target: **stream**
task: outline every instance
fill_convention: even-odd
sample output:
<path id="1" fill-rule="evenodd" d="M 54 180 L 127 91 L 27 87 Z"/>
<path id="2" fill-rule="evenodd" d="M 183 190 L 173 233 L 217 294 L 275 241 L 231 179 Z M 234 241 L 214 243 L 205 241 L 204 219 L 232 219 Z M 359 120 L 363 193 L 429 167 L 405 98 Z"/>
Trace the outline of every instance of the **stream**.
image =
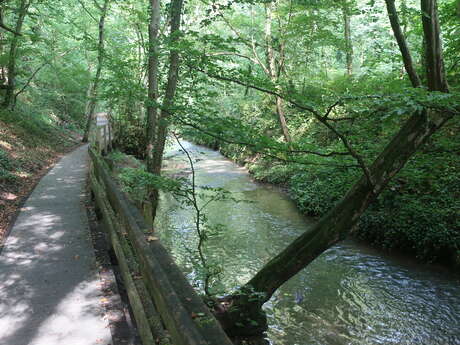
<path id="1" fill-rule="evenodd" d="M 406 257 L 385 254 L 361 244 L 348 240 L 329 249 L 312 263 L 281 287 L 264 307 L 269 321 L 267 340 L 274 345 L 365 345 L 369 344 L 426 345 L 460 345 L 460 278 L 441 268 L 421 265 Z M 183 141 L 182 143 L 193 158 L 196 175 L 196 184 L 200 186 L 222 187 L 232 192 L 233 198 L 246 202 L 222 201 L 210 203 L 204 210 L 211 224 L 226 224 L 224 228 L 208 241 L 208 248 L 219 260 L 223 270 L 221 282 L 227 291 L 248 281 L 264 264 L 315 222 L 303 216 L 286 194 L 275 187 L 253 181 L 245 168 L 238 166 L 215 151 Z M 156 224 L 162 242 L 170 251 L 185 274 L 192 282 L 196 276 L 188 247 L 196 244 L 196 232 L 193 226 L 193 211 L 183 207 L 170 195 L 162 194 Z M 179 174 L 190 170 L 186 157 L 177 144 L 171 144 L 166 153 L 166 172 Z"/>

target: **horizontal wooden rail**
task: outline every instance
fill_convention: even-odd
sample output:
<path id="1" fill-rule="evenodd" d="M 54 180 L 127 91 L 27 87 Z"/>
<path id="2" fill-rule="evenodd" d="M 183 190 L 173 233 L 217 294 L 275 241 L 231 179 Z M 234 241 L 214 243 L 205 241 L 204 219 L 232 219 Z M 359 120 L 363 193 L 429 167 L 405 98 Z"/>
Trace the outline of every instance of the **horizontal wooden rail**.
<path id="1" fill-rule="evenodd" d="M 95 150 L 89 149 L 92 165 L 90 177 L 92 191 L 95 197 L 96 203 L 102 214 L 104 224 L 119 262 L 128 291 L 128 295 L 145 345 L 156 344 L 151 340 L 161 338 L 163 343 L 168 343 L 166 333 L 160 327 L 164 325 L 174 345 L 231 345 L 232 343 L 202 300 L 196 293 L 160 241 L 154 238 L 148 241 L 148 236 L 152 236 L 143 219 L 138 209 L 131 204 L 117 186 L 103 160 Z M 161 318 L 161 324 L 149 322 L 156 310 Z"/>

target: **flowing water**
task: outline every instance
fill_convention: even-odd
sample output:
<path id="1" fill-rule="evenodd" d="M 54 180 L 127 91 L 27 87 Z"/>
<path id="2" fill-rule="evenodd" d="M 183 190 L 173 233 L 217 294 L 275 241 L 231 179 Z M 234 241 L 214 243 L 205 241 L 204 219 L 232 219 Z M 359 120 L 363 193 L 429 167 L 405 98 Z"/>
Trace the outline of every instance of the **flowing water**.
<path id="1" fill-rule="evenodd" d="M 325 252 L 310 265 L 281 287 L 265 306 L 269 319 L 268 342 L 278 345 L 346 345 L 382 344 L 413 345 L 460 345 L 460 279 L 443 270 L 419 265 L 404 257 L 391 257 L 351 241 L 346 241 Z M 186 142 L 182 142 L 193 158 L 198 186 L 224 187 L 230 191 L 235 199 L 249 201 L 240 203 L 225 201 L 210 203 L 205 210 L 210 223 L 227 225 L 217 235 L 209 240 L 209 251 L 217 255 L 223 269 L 222 284 L 229 289 L 243 284 L 271 258 L 282 250 L 286 245 L 309 227 L 314 222 L 302 216 L 286 195 L 277 188 L 254 182 L 244 168 L 239 167 L 217 152 Z M 195 245 L 196 239 L 193 223 L 193 212 L 180 206 L 171 196 L 163 195 L 156 226 L 162 241 L 171 252 L 186 275 L 193 281 L 196 273 L 192 266 L 190 251 L 186 248 Z M 177 145 L 172 145 L 167 153 L 167 171 L 179 173 L 189 170 L 186 158 Z"/>

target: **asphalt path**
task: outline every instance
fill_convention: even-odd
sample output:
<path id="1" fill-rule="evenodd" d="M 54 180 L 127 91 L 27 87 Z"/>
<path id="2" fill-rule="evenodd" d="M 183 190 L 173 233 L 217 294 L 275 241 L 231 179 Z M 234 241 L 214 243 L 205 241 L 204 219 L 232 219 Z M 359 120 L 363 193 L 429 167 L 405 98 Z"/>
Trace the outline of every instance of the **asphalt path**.
<path id="1" fill-rule="evenodd" d="M 113 344 L 108 322 L 104 317 L 103 296 L 84 207 L 85 189 L 85 181 L 88 163 L 87 146 L 85 145 L 65 156 L 39 183 L 24 205 L 5 243 L 0 256 L 0 345 L 102 345 Z"/>

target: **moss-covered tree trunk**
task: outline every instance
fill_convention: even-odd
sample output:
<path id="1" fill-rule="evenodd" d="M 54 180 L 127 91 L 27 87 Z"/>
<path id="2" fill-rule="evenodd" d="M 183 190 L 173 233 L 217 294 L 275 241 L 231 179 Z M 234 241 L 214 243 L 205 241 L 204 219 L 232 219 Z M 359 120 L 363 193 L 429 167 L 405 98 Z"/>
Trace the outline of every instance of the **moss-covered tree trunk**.
<path id="1" fill-rule="evenodd" d="M 413 115 L 388 145 L 369 169 L 374 185 L 370 185 L 366 177 L 362 176 L 341 201 L 314 226 L 287 247 L 284 251 L 271 261 L 249 281 L 248 285 L 258 291 L 262 291 L 266 294 L 264 298 L 268 300 L 277 288 L 327 249 L 346 237 L 352 230 L 357 221 L 373 200 L 378 196 L 388 183 L 399 171 L 409 159 L 430 136 L 444 124 L 449 116 L 441 117 L 426 110 Z"/>
<path id="2" fill-rule="evenodd" d="M 148 98 L 146 104 L 147 118 L 146 141 L 146 163 L 147 171 L 152 173 L 156 171 L 155 161 L 154 157 L 155 151 L 155 143 L 157 139 L 158 115 L 158 108 L 157 104 L 159 95 L 158 77 L 159 61 L 159 44 L 158 37 L 160 21 L 160 0 L 150 0 L 149 38 L 148 53 L 148 69 L 147 73 L 148 79 Z M 158 190 L 152 188 L 149 192 L 149 198 L 152 205 L 152 219 L 154 219 L 158 202 L 159 194 Z"/>
<path id="3" fill-rule="evenodd" d="M 156 139 L 156 135 L 158 116 L 158 110 L 157 103 L 159 95 L 158 78 L 159 59 L 158 36 L 160 21 L 160 4 L 159 0 L 150 0 L 149 40 L 148 51 L 148 97 L 146 106 L 147 114 L 147 127 L 146 134 L 147 138 L 146 159 L 147 170 L 150 172 L 155 172 L 154 155 L 154 147 Z"/>

